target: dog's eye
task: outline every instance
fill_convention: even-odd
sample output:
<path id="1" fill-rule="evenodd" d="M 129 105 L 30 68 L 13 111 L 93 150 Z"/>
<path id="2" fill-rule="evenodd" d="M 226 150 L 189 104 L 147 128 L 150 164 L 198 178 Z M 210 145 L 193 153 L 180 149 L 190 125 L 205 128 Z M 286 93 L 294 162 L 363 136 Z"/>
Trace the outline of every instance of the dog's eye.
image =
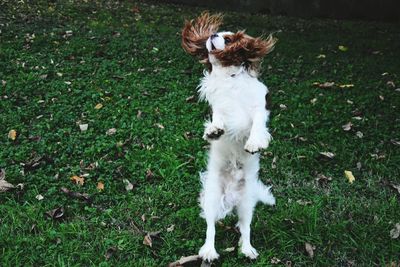
<path id="1" fill-rule="evenodd" d="M 226 45 L 227 44 L 231 43 L 232 40 L 228 37 L 224 37 L 224 41 Z"/>

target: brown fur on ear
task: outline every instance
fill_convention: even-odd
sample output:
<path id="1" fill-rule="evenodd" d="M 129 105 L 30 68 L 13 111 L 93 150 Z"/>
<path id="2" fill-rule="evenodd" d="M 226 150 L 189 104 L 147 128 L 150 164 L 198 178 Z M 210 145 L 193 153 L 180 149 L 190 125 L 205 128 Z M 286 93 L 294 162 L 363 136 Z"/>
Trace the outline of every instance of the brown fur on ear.
<path id="1" fill-rule="evenodd" d="M 238 66 L 244 64 L 247 69 L 255 75 L 258 73 L 260 66 L 262 58 L 267 54 L 272 51 L 277 40 L 271 34 L 267 38 L 259 37 L 255 38 L 248 36 L 244 31 L 240 31 L 230 36 L 227 36 L 231 39 L 231 43 L 222 50 L 217 50 L 213 52 L 213 55 L 220 61 L 223 66 L 231 66 L 233 65 Z"/>
<path id="2" fill-rule="evenodd" d="M 219 27 L 222 23 L 222 14 L 217 14 L 211 15 L 207 12 L 203 12 L 199 17 L 194 20 L 186 21 L 184 27 L 182 31 L 182 46 L 185 51 L 190 54 L 196 56 L 201 60 L 200 62 L 207 65 L 210 64 L 208 60 L 208 52 L 206 46 L 206 41 L 212 34 L 216 33 Z"/>

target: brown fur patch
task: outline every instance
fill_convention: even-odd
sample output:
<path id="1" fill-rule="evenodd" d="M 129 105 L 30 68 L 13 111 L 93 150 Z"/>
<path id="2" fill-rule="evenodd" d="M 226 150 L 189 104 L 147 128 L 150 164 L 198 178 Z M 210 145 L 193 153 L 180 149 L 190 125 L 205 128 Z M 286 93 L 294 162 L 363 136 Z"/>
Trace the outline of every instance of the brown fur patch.
<path id="1" fill-rule="evenodd" d="M 258 73 L 262 58 L 267 54 L 272 51 L 277 40 L 271 36 L 271 35 L 264 39 L 263 37 L 254 38 L 244 33 L 244 31 L 240 31 L 232 35 L 224 36 L 232 41 L 225 46 L 224 50 L 218 50 L 212 51 L 212 54 L 220 61 L 223 66 L 238 66 L 244 64 L 247 69 L 256 73 Z"/>
<path id="2" fill-rule="evenodd" d="M 211 66 L 208 59 L 208 52 L 206 46 L 206 41 L 212 34 L 216 33 L 219 27 L 222 23 L 222 14 L 217 14 L 211 15 L 207 12 L 203 12 L 199 17 L 194 20 L 186 21 L 184 27 L 182 31 L 182 46 L 185 51 L 190 54 L 198 57 L 201 63 L 205 64 L 210 70 Z"/>

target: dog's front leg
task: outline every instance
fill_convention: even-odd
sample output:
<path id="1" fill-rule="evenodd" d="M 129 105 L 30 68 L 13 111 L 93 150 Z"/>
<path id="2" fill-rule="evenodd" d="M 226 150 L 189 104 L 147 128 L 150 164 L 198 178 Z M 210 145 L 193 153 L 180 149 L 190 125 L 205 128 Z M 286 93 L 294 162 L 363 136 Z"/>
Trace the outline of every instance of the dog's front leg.
<path id="1" fill-rule="evenodd" d="M 224 135 L 224 123 L 223 121 L 221 112 L 217 109 L 213 109 L 212 122 L 208 121 L 205 124 L 205 131 L 203 137 L 204 140 L 210 141 L 218 139 L 223 133 Z"/>
<path id="2" fill-rule="evenodd" d="M 268 127 L 267 129 L 266 124 L 269 114 L 269 111 L 263 108 L 259 108 L 254 111 L 252 118 L 252 125 L 249 137 L 244 147 L 246 151 L 253 154 L 254 153 L 259 152 L 259 150 L 267 148 L 272 137 L 268 131 Z"/>

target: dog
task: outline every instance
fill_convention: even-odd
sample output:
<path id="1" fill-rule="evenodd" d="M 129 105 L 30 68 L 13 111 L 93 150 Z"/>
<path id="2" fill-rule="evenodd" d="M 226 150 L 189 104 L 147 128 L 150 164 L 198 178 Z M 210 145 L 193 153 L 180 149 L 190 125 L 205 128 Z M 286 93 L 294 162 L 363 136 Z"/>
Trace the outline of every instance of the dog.
<path id="1" fill-rule="evenodd" d="M 268 93 L 267 87 L 257 79 L 260 67 L 261 59 L 273 49 L 276 39 L 271 36 L 254 38 L 241 31 L 235 33 L 226 31 L 218 33 L 218 29 L 222 22 L 222 15 L 218 14 L 211 15 L 207 12 L 203 12 L 197 19 L 186 21 L 182 33 L 182 47 L 188 53 L 199 58 L 201 63 L 205 64 L 206 68 L 198 89 L 200 99 L 208 102 L 212 110 L 212 120 L 205 123 L 204 139 L 210 142 L 209 158 L 206 171 L 200 174 L 202 189 L 199 200 L 202 211 L 202 216 L 207 221 L 206 241 L 199 251 L 199 256 L 206 261 L 212 261 L 220 257 L 215 248 L 215 225 L 216 221 L 223 218 L 235 209 L 238 216 L 238 225 L 241 235 L 239 243 L 242 254 L 254 260 L 258 255 L 256 250 L 250 243 L 250 226 L 255 205 L 260 201 L 265 204 L 275 205 L 275 199 L 268 186 L 264 185 L 258 178 L 259 164 L 259 151 L 267 148 L 272 138 L 266 126 L 270 113 L 266 104 Z"/>

